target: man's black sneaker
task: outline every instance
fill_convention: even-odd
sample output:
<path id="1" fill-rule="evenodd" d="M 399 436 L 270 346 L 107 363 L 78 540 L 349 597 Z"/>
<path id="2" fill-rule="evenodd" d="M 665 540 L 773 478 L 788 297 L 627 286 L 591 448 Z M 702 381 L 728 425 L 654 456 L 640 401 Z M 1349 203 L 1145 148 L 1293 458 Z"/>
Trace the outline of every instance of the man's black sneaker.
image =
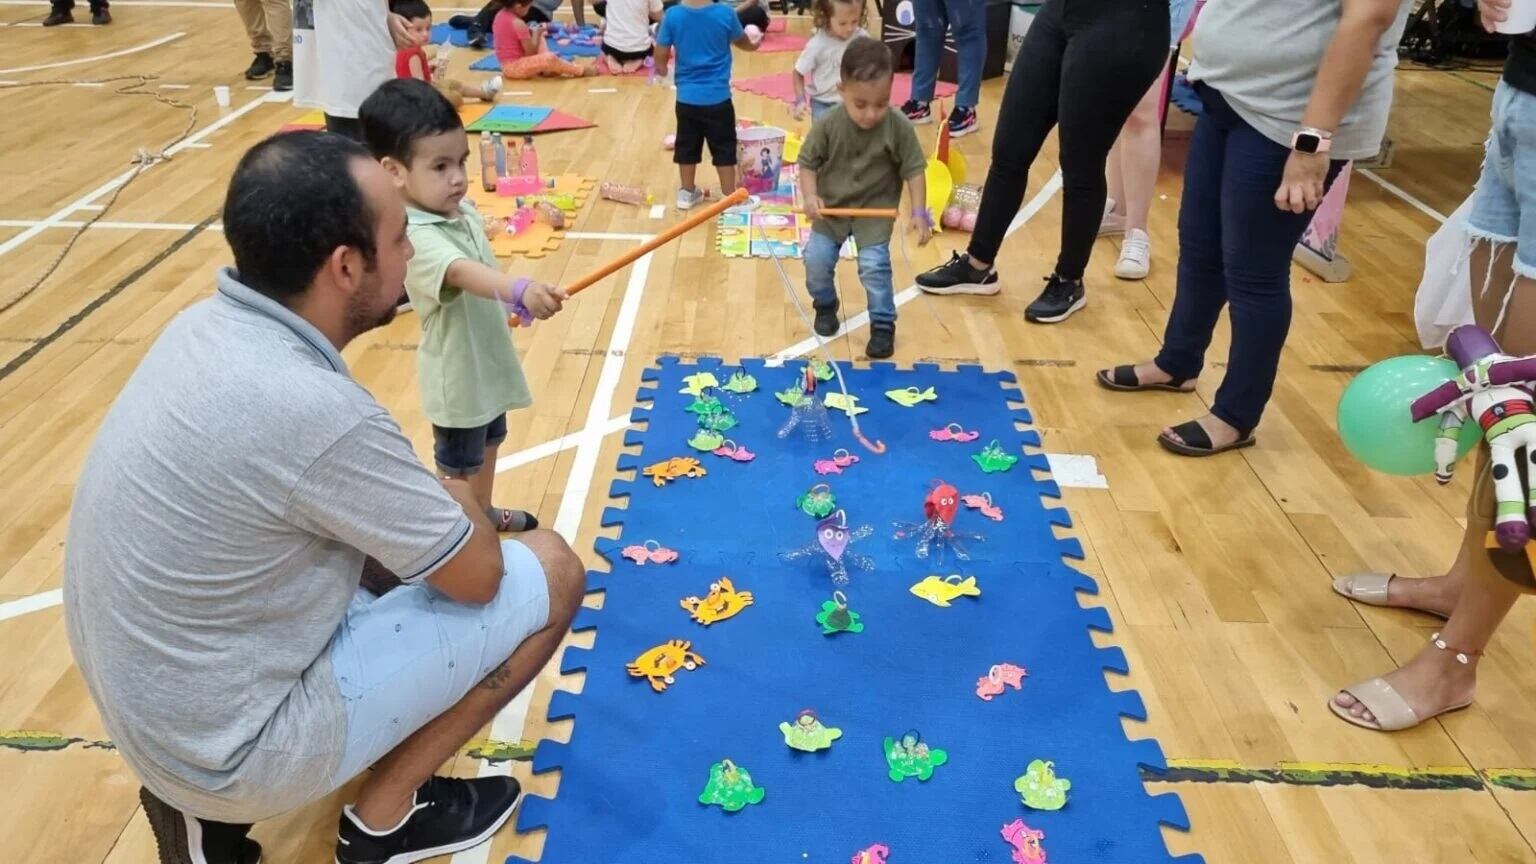
<path id="1" fill-rule="evenodd" d="M 261 864 L 262 848 L 247 836 L 252 825 L 220 823 L 190 817 L 161 800 L 146 789 L 141 788 L 140 800 L 156 841 L 159 864 Z"/>
<path id="2" fill-rule="evenodd" d="M 511 816 L 520 798 L 520 785 L 512 777 L 488 777 L 473 779 L 433 777 L 416 792 L 414 806 L 401 824 L 386 833 L 375 832 L 363 826 L 348 805 L 341 814 L 335 864 L 408 864 L 473 848 L 490 839 Z"/>
<path id="3" fill-rule="evenodd" d="M 892 356 L 894 352 L 895 324 L 888 322 L 874 322 L 870 325 L 871 335 L 866 347 L 866 356 L 870 359 L 886 359 Z"/>
<path id="4" fill-rule="evenodd" d="M 93 10 L 91 22 L 94 25 L 99 26 L 108 25 L 113 21 L 110 12 L 104 7 Z"/>
<path id="5" fill-rule="evenodd" d="M 45 27 L 54 27 L 75 22 L 71 12 L 67 10 L 54 10 L 41 24 Z"/>
<path id="6" fill-rule="evenodd" d="M 1025 319 L 1034 323 L 1058 323 L 1065 320 L 1086 305 L 1086 292 L 1081 280 L 1065 280 L 1054 274 L 1046 279 L 1046 287 L 1038 298 L 1026 308 Z"/>
<path id="7" fill-rule="evenodd" d="M 274 73 L 275 66 L 273 55 L 267 52 L 259 52 L 254 55 L 253 61 L 245 72 L 244 77 L 248 80 L 261 80 Z"/>
<path id="8" fill-rule="evenodd" d="M 815 308 L 814 331 L 820 336 L 825 337 L 833 337 L 840 329 L 841 323 L 838 313 L 839 307 L 836 303 L 824 306 L 818 305 Z"/>
<path id="9" fill-rule="evenodd" d="M 273 91 L 278 92 L 284 92 L 291 91 L 293 87 L 293 66 L 291 61 L 276 61 L 275 66 L 275 73 L 273 81 Z"/>
<path id="10" fill-rule="evenodd" d="M 914 99 L 910 99 L 902 104 L 900 109 L 904 116 L 914 125 L 924 125 L 932 122 L 933 118 L 931 111 L 930 104 L 925 102 L 920 102 Z"/>
<path id="11" fill-rule="evenodd" d="M 961 253 L 952 253 L 951 259 L 944 264 L 916 276 L 916 283 L 923 292 L 938 295 L 964 294 L 991 295 L 998 293 L 1000 286 L 995 270 L 977 268 L 971 265 L 969 256 Z"/>

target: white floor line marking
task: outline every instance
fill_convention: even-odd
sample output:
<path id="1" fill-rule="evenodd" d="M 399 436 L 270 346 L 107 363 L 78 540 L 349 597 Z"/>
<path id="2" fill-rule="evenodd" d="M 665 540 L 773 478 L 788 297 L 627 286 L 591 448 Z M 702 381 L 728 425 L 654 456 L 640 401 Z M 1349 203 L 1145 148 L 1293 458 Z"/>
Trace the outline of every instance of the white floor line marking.
<path id="1" fill-rule="evenodd" d="M 105 83 L 101 82 L 75 82 L 70 86 L 86 88 L 100 88 L 105 86 Z"/>
<path id="2" fill-rule="evenodd" d="M 831 343 L 869 324 L 868 312 L 862 312 L 846 319 L 836 334 L 823 340 L 819 336 L 812 335 L 764 359 L 765 366 L 771 368 L 781 367 L 788 361 L 798 358 L 818 348 L 823 342 Z M 899 308 L 917 297 L 921 291 L 915 284 L 897 293 L 894 298 L 895 306 Z"/>
<path id="3" fill-rule="evenodd" d="M 144 44 L 130 48 L 103 54 L 69 60 L 30 66 L 0 69 L 0 74 L 9 74 L 36 71 L 91 63 L 124 56 L 148 50 L 170 42 L 185 36 L 185 32 L 176 32 Z"/>
<path id="4" fill-rule="evenodd" d="M 1077 488 L 1108 489 L 1107 479 L 1099 471 L 1095 457 L 1091 455 L 1046 453 L 1045 456 L 1050 465 L 1053 480 L 1062 488 Z"/>
<path id="5" fill-rule="evenodd" d="M 556 439 L 498 458 L 495 469 L 498 474 L 524 465 L 533 463 L 578 445 L 585 430 L 579 430 Z M 630 425 L 628 416 L 611 418 L 602 430 L 604 436 L 625 429 Z"/>
<path id="6" fill-rule="evenodd" d="M 563 235 L 566 239 L 579 240 L 620 240 L 638 242 L 644 242 L 651 239 L 654 235 L 645 233 L 601 232 L 587 232 L 571 231 Z"/>
<path id="7" fill-rule="evenodd" d="M 164 89 L 181 90 L 190 89 L 191 85 L 187 84 L 161 84 L 157 86 L 160 89 Z"/>
<path id="8" fill-rule="evenodd" d="M 1031 200 L 1024 205 L 1015 216 L 1006 230 L 1004 237 L 1010 236 L 1031 220 L 1062 187 L 1062 176 L 1061 171 L 1057 170 Z"/>
<path id="9" fill-rule="evenodd" d="M 102 220 L 91 225 L 89 230 L 171 231 L 176 232 L 184 232 L 197 226 L 192 223 L 128 222 Z M 0 220 L 0 227 L 19 228 L 35 228 L 76 229 L 85 223 L 79 220 L 71 220 L 51 222 L 44 220 Z"/>
<path id="10" fill-rule="evenodd" d="M 86 205 L 95 203 L 96 199 L 112 191 L 129 179 L 133 173 L 132 168 L 61 208 L 50 216 L 31 225 L 15 236 L 0 244 L 0 256 L 7 254 L 47 229 L 65 221 L 65 217 Z M 167 155 L 173 155 L 199 142 L 263 104 L 284 102 L 291 99 L 291 93 L 270 93 L 256 99 L 228 113 L 199 130 L 180 143 L 167 149 Z"/>
<path id="11" fill-rule="evenodd" d="M 0 622 L 5 620 L 58 605 L 62 602 L 62 589 L 55 589 L 4 603 L 0 603 Z"/>
<path id="12" fill-rule="evenodd" d="M 106 206 L 98 204 L 90 204 L 86 205 L 82 205 L 79 209 L 88 211 L 97 212 L 104 210 Z"/>
<path id="13" fill-rule="evenodd" d="M 271 92 L 273 91 L 273 87 L 269 85 L 265 86 L 261 85 L 246 85 L 243 89 L 247 91 L 262 91 Z"/>
<path id="14" fill-rule="evenodd" d="M 603 421 L 611 412 L 646 287 L 652 256 L 648 254 L 634 262 L 594 391 L 583 430 L 577 434 L 576 452 L 553 527 L 556 532 L 572 542 L 577 537 L 595 473 L 604 437 L 612 421 Z M 519 741 L 524 735 L 529 707 L 528 696 L 534 688 L 528 687 L 492 720 L 490 734 L 493 740 Z M 475 849 L 456 854 L 451 860 L 452 864 L 487 864 L 491 844 L 486 843 Z M 479 769 L 480 776 L 510 774 L 509 764 L 495 765 L 483 761 Z"/>
<path id="15" fill-rule="evenodd" d="M 598 94 L 615 93 L 617 92 L 617 88 L 588 88 L 588 94 Z"/>
<path id="16" fill-rule="evenodd" d="M 649 218 L 653 220 L 658 220 L 664 218 L 666 210 L 665 205 L 661 204 L 656 204 L 651 207 L 649 214 Z"/>
<path id="17" fill-rule="evenodd" d="M 188 149 L 211 149 L 214 145 L 204 142 L 197 143 L 188 145 Z"/>
<path id="18" fill-rule="evenodd" d="M 1447 221 L 1447 217 L 1400 187 L 1383 178 L 1372 170 L 1364 168 L 1357 168 L 1354 173 L 1362 175 L 1376 183 L 1386 191 L 1433 219 L 1442 224 Z"/>
<path id="19" fill-rule="evenodd" d="M 503 91 L 501 95 L 514 96 L 529 96 L 533 95 L 532 91 Z"/>

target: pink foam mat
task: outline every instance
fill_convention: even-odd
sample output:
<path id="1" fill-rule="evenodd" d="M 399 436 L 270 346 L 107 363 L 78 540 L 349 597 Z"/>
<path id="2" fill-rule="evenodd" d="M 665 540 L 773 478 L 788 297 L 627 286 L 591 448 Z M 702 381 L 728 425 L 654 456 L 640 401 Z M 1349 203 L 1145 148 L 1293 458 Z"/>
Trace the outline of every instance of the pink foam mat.
<path id="1" fill-rule="evenodd" d="M 786 72 L 758 76 L 732 81 L 732 87 L 738 90 L 756 94 L 788 104 L 793 104 L 794 93 L 791 74 Z M 891 96 L 892 105 L 899 105 L 908 100 L 911 93 L 911 74 L 899 73 L 894 77 Z M 938 82 L 935 93 L 937 98 L 946 98 L 958 91 L 955 85 L 943 82 Z"/>

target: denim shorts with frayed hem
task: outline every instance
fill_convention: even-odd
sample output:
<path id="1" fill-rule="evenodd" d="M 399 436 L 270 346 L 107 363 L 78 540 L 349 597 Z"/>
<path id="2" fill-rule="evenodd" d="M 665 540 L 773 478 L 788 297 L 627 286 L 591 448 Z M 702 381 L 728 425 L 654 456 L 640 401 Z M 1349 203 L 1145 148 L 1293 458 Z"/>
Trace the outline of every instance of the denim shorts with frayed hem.
<path id="1" fill-rule="evenodd" d="M 1536 278 L 1536 95 L 1520 90 L 1501 80 L 1496 88 L 1493 101 L 1492 124 L 1486 147 L 1486 155 L 1467 223 L 1468 232 L 1472 237 L 1499 243 L 1516 243 L 1514 270 L 1521 276 Z"/>

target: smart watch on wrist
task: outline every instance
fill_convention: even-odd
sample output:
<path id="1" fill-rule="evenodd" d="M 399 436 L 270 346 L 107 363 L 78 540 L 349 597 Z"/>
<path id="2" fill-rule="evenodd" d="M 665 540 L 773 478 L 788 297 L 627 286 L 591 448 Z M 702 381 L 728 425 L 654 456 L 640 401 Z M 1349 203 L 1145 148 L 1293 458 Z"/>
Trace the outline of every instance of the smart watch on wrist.
<path id="1" fill-rule="evenodd" d="M 1326 154 L 1331 148 L 1331 142 L 1332 132 L 1311 127 L 1302 127 L 1293 133 L 1290 146 L 1294 151 L 1310 154 Z"/>

